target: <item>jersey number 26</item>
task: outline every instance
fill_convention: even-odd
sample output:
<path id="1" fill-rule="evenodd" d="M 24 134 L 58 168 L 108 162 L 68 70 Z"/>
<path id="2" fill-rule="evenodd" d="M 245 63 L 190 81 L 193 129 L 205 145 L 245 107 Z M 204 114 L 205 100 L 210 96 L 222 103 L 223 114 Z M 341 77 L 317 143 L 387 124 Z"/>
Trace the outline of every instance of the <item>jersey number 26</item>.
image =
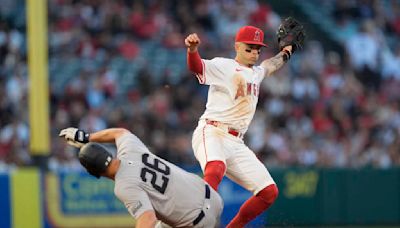
<path id="1" fill-rule="evenodd" d="M 150 182 L 153 187 L 159 192 L 163 194 L 164 194 L 165 191 L 167 187 L 169 179 L 168 176 L 170 173 L 170 167 L 168 167 L 165 163 L 160 160 L 156 158 L 155 157 L 151 163 L 149 160 L 149 154 L 143 154 L 142 157 L 142 162 L 146 167 L 141 168 L 141 174 L 140 174 L 142 181 L 147 182 L 148 178 L 147 177 L 149 174 L 151 178 Z M 160 175 L 161 181 L 157 181 L 159 178 Z"/>

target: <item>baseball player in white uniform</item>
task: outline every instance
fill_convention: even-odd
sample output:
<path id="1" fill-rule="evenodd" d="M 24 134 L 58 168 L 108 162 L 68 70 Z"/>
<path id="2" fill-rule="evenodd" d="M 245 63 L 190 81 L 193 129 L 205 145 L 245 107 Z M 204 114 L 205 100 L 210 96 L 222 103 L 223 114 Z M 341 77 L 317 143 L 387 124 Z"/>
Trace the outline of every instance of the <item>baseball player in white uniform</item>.
<path id="1" fill-rule="evenodd" d="M 114 193 L 125 205 L 128 211 L 136 220 L 136 228 L 151 227 L 216 227 L 223 208 L 223 203 L 218 193 L 202 180 L 199 176 L 189 173 L 167 161 L 151 153 L 139 138 L 126 129 L 112 128 L 89 134 L 76 128 L 68 128 L 62 130 L 59 135 L 65 139 L 70 145 L 80 148 L 79 157 L 80 162 L 90 174 L 97 177 L 103 176 L 115 181 Z M 116 158 L 104 147 L 100 143 L 112 143 L 116 143 L 117 151 Z"/>
<path id="2" fill-rule="evenodd" d="M 278 189 L 273 179 L 264 164 L 258 160 L 254 153 L 244 144 L 243 136 L 246 132 L 255 112 L 258 99 L 260 84 L 265 76 L 269 76 L 282 67 L 292 53 L 292 46 L 286 46 L 275 56 L 262 62 L 260 66 L 255 65 L 262 47 L 267 45 L 263 44 L 264 34 L 261 29 L 251 26 L 244 26 L 237 32 L 235 42 L 236 55 L 235 59 L 217 57 L 210 60 L 202 59 L 198 52 L 198 47 L 201 42 L 196 33 L 190 34 L 185 40 L 185 44 L 188 48 L 187 59 L 189 70 L 195 73 L 200 84 L 209 85 L 208 98 L 205 112 L 201 117 L 193 134 L 192 143 L 194 154 L 204 172 L 204 179 L 216 190 L 224 175 L 251 192 L 253 196 L 244 203 L 237 214 L 227 227 L 242 227 L 270 207 L 278 196 Z"/>

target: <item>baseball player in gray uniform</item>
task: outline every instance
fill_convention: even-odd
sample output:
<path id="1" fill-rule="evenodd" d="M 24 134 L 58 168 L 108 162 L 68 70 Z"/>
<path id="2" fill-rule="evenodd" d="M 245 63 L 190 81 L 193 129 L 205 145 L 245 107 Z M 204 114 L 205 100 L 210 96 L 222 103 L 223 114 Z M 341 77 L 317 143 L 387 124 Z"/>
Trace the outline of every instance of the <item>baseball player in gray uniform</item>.
<path id="1" fill-rule="evenodd" d="M 150 152 L 143 142 L 128 130 L 120 128 L 112 128 L 103 130 L 90 134 L 76 128 L 67 128 L 60 131 L 59 136 L 65 139 L 67 143 L 80 149 L 79 156 L 80 162 L 90 174 L 98 178 L 102 176 L 115 181 L 114 193 L 124 204 L 129 212 L 136 220 L 136 228 L 161 227 L 167 225 L 174 227 L 216 227 L 223 208 L 223 203 L 219 194 L 215 191 L 198 176 L 190 173 L 159 157 Z M 101 143 L 115 143 L 117 148 L 116 159 Z"/>

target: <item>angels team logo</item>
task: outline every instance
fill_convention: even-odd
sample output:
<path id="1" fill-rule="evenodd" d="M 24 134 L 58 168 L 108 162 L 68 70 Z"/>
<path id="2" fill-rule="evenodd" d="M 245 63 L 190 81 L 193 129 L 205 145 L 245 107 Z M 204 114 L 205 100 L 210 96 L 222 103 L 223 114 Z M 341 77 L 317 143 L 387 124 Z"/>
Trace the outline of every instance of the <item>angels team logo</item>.
<path id="1" fill-rule="evenodd" d="M 260 32 L 261 31 L 257 30 L 256 29 L 254 37 L 254 41 L 260 41 Z"/>

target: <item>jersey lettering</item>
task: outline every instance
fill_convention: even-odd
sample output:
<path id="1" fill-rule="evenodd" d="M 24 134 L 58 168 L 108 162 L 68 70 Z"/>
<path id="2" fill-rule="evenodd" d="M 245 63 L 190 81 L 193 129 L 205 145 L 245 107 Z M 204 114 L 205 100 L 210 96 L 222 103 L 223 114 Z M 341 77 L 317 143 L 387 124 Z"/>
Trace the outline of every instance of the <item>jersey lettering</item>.
<path id="1" fill-rule="evenodd" d="M 143 154 L 142 156 L 142 160 L 143 164 L 144 164 L 149 167 L 163 174 L 168 175 L 170 174 L 170 169 L 165 163 L 160 160 L 156 158 L 153 159 L 154 163 L 152 164 L 148 161 L 150 156 L 148 155 L 150 154 Z"/>
<path id="2" fill-rule="evenodd" d="M 238 86 L 238 88 L 236 92 L 235 99 L 239 98 L 240 97 L 244 97 L 246 95 L 245 92 L 244 84 L 240 82 Z"/>
<path id="3" fill-rule="evenodd" d="M 257 85 L 256 84 L 248 83 L 247 82 L 247 86 L 246 91 L 243 84 L 241 83 L 240 83 L 236 92 L 235 99 L 249 95 L 254 95 L 252 96 L 258 97 L 259 93 L 259 90 Z"/>
<path id="4" fill-rule="evenodd" d="M 251 83 L 247 83 L 247 94 L 251 94 L 252 88 L 252 84 Z"/>
<path id="5" fill-rule="evenodd" d="M 253 85 L 253 95 L 257 97 L 259 96 L 259 86 L 255 84 L 251 84 Z"/>
<path id="6" fill-rule="evenodd" d="M 147 182 L 148 179 L 147 176 L 150 176 L 151 178 L 150 182 L 154 189 L 155 189 L 162 194 L 164 194 L 168 184 L 169 180 L 168 176 L 170 173 L 170 167 L 160 160 L 156 158 L 153 159 L 153 163 L 149 163 L 149 154 L 143 154 L 142 157 L 142 162 L 146 167 L 141 168 L 141 174 L 140 174 L 142 181 Z M 160 180 L 161 178 L 161 181 L 157 181 Z"/>

